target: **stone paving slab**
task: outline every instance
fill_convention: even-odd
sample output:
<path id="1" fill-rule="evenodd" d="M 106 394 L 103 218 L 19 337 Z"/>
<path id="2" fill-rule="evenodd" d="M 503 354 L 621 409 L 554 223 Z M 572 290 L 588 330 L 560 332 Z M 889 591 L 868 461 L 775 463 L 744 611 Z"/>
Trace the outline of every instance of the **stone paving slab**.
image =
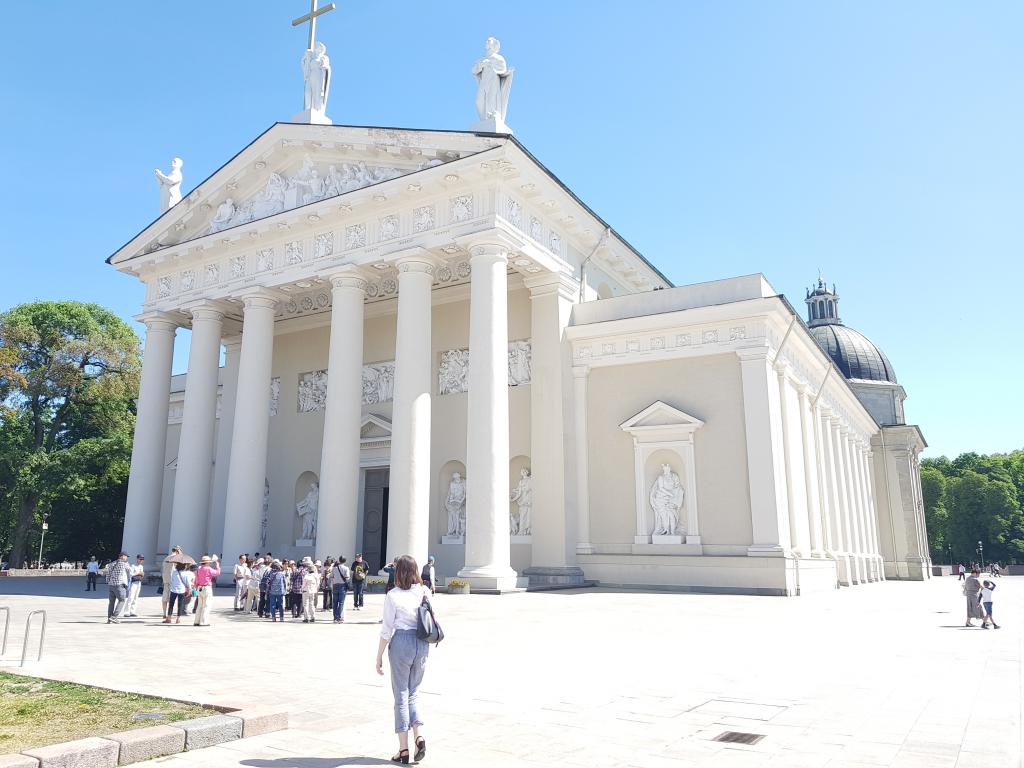
<path id="1" fill-rule="evenodd" d="M 125 765 L 181 752 L 185 749 L 186 732 L 181 728 L 164 725 L 159 725 L 107 735 L 106 738 L 116 742 L 120 745 L 118 761 L 118 765 Z"/>
<path id="2" fill-rule="evenodd" d="M 22 754 L 39 759 L 39 768 L 114 768 L 118 765 L 119 744 L 106 738 L 91 737 L 83 739 L 42 747 L 24 750 Z"/>
<path id="3" fill-rule="evenodd" d="M 501 597 L 437 595 L 434 602 L 448 638 L 431 653 L 421 698 L 431 761 L 446 768 L 487 765 L 648 766 L 915 766 L 969 768 L 1020 766 L 1024 577 L 999 579 L 999 630 L 964 629 L 958 581 L 950 577 L 923 583 L 880 583 L 799 599 L 590 590 L 520 594 Z M 142 618 L 105 626 L 105 600 L 86 595 L 77 581 L 64 595 L 25 594 L 0 596 L 18 624 L 30 608 L 46 607 L 51 618 L 43 661 L 26 665 L 23 672 L 210 704 L 261 705 L 270 697 L 289 711 L 290 729 L 139 764 L 144 766 L 303 768 L 385 764 L 395 750 L 389 682 L 373 670 L 383 596 L 367 595 L 365 611 L 346 610 L 346 624 L 271 623 L 233 613 L 227 591 L 214 596 L 213 627 L 159 625 L 159 600 L 148 587 L 140 604 Z M 766 734 L 753 748 L 712 741 L 727 729 Z M 168 675 L 166 661 L 184 645 L 199 651 Z M 13 637 L 2 667 L 16 670 L 20 638 Z M 59 589 L 60 579 L 45 579 L 47 589 Z M 122 647 L 133 649 L 126 665 Z"/>
<path id="4" fill-rule="evenodd" d="M 33 758 L 20 754 L 8 754 L 4 755 L 0 755 L 0 768 L 38 768 L 39 762 L 38 758 Z"/>

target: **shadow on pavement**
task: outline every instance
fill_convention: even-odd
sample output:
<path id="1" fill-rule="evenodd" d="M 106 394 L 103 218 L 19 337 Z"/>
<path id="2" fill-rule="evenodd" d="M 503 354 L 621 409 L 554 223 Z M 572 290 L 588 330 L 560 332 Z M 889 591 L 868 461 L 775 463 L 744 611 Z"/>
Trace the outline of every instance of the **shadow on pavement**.
<path id="1" fill-rule="evenodd" d="M 359 766 L 392 765 L 391 760 L 361 756 L 329 758 L 296 757 L 291 757 L 268 759 L 252 759 L 242 760 L 240 764 L 254 768 L 333 768 L 337 766 Z"/>

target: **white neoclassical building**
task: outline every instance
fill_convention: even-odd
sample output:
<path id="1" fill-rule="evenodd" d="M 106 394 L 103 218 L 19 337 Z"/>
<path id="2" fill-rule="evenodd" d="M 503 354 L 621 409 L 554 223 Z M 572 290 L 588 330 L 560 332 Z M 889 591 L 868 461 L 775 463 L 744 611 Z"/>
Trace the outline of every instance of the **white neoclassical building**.
<path id="1" fill-rule="evenodd" d="M 903 425 L 902 393 L 893 376 L 862 379 L 848 368 L 852 347 L 830 349 L 821 333 L 853 334 L 817 303 L 838 299 L 822 286 L 808 304 L 808 324 L 761 274 L 676 287 L 525 149 L 486 106 L 507 107 L 509 75 L 501 75 L 473 132 L 406 130 L 324 124 L 326 117 L 275 124 L 110 257 L 113 267 L 144 282 L 145 355 L 123 545 L 153 558 L 178 543 L 190 554 L 264 552 L 290 556 L 365 555 L 376 568 L 397 554 L 436 555 L 440 575 L 467 577 L 477 590 L 597 583 L 791 595 L 890 578 L 925 578 L 930 573 L 916 458 L 924 444 L 916 427 Z M 171 376 L 174 334 L 191 329 L 187 376 Z"/>

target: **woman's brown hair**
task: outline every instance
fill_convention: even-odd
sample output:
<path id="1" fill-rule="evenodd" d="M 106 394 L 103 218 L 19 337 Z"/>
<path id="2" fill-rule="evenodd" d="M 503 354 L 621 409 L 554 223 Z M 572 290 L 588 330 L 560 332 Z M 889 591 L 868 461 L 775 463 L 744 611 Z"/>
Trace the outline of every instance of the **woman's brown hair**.
<path id="1" fill-rule="evenodd" d="M 422 582 L 417 564 L 414 558 L 410 555 L 404 555 L 396 559 L 395 585 L 402 589 L 408 589 L 415 584 L 421 584 Z"/>

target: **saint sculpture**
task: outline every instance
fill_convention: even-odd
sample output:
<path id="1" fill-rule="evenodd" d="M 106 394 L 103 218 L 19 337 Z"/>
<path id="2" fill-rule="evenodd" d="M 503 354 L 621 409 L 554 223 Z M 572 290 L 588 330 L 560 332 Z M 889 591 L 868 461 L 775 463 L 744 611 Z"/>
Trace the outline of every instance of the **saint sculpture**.
<path id="1" fill-rule="evenodd" d="M 452 474 L 447 497 L 445 501 L 445 507 L 448 518 L 447 536 L 465 536 L 465 514 L 466 492 L 465 483 L 460 474 L 456 472 Z"/>
<path id="2" fill-rule="evenodd" d="M 473 129 L 505 133 L 512 133 L 505 124 L 510 90 L 515 68 L 509 67 L 503 57 L 499 55 L 500 43 L 495 37 L 488 37 L 485 44 L 485 56 L 477 61 L 471 69 L 471 73 L 476 77 L 478 85 L 476 101 L 476 108 L 480 122 L 475 125 Z"/>
<path id="3" fill-rule="evenodd" d="M 302 59 L 302 67 L 304 79 L 304 110 L 325 114 L 329 93 L 331 69 L 329 58 L 326 53 L 326 46 L 321 42 L 317 42 L 312 50 L 307 50 Z"/>
<path id="4" fill-rule="evenodd" d="M 301 539 L 314 540 L 316 536 L 317 519 L 319 495 L 319 486 L 317 482 L 312 482 L 306 495 L 296 506 L 296 511 L 302 522 L 302 530 Z"/>
<path id="5" fill-rule="evenodd" d="M 655 515 L 653 535 L 676 535 L 679 530 L 679 516 L 685 499 L 684 490 L 680 482 L 679 476 L 673 472 L 669 464 L 662 464 L 662 473 L 654 482 L 650 495 L 650 503 Z"/>
<path id="6" fill-rule="evenodd" d="M 532 477 L 529 469 L 523 467 L 520 471 L 520 479 L 509 500 L 517 504 L 519 513 L 517 521 L 513 516 L 511 522 L 511 534 L 526 536 L 531 534 L 532 526 Z"/>
<path id="7" fill-rule="evenodd" d="M 183 162 L 180 158 L 176 157 L 171 160 L 171 171 L 166 175 L 159 169 L 155 169 L 155 175 L 160 186 L 160 213 L 165 212 L 182 200 L 180 188 L 183 178 L 181 170 Z"/>

